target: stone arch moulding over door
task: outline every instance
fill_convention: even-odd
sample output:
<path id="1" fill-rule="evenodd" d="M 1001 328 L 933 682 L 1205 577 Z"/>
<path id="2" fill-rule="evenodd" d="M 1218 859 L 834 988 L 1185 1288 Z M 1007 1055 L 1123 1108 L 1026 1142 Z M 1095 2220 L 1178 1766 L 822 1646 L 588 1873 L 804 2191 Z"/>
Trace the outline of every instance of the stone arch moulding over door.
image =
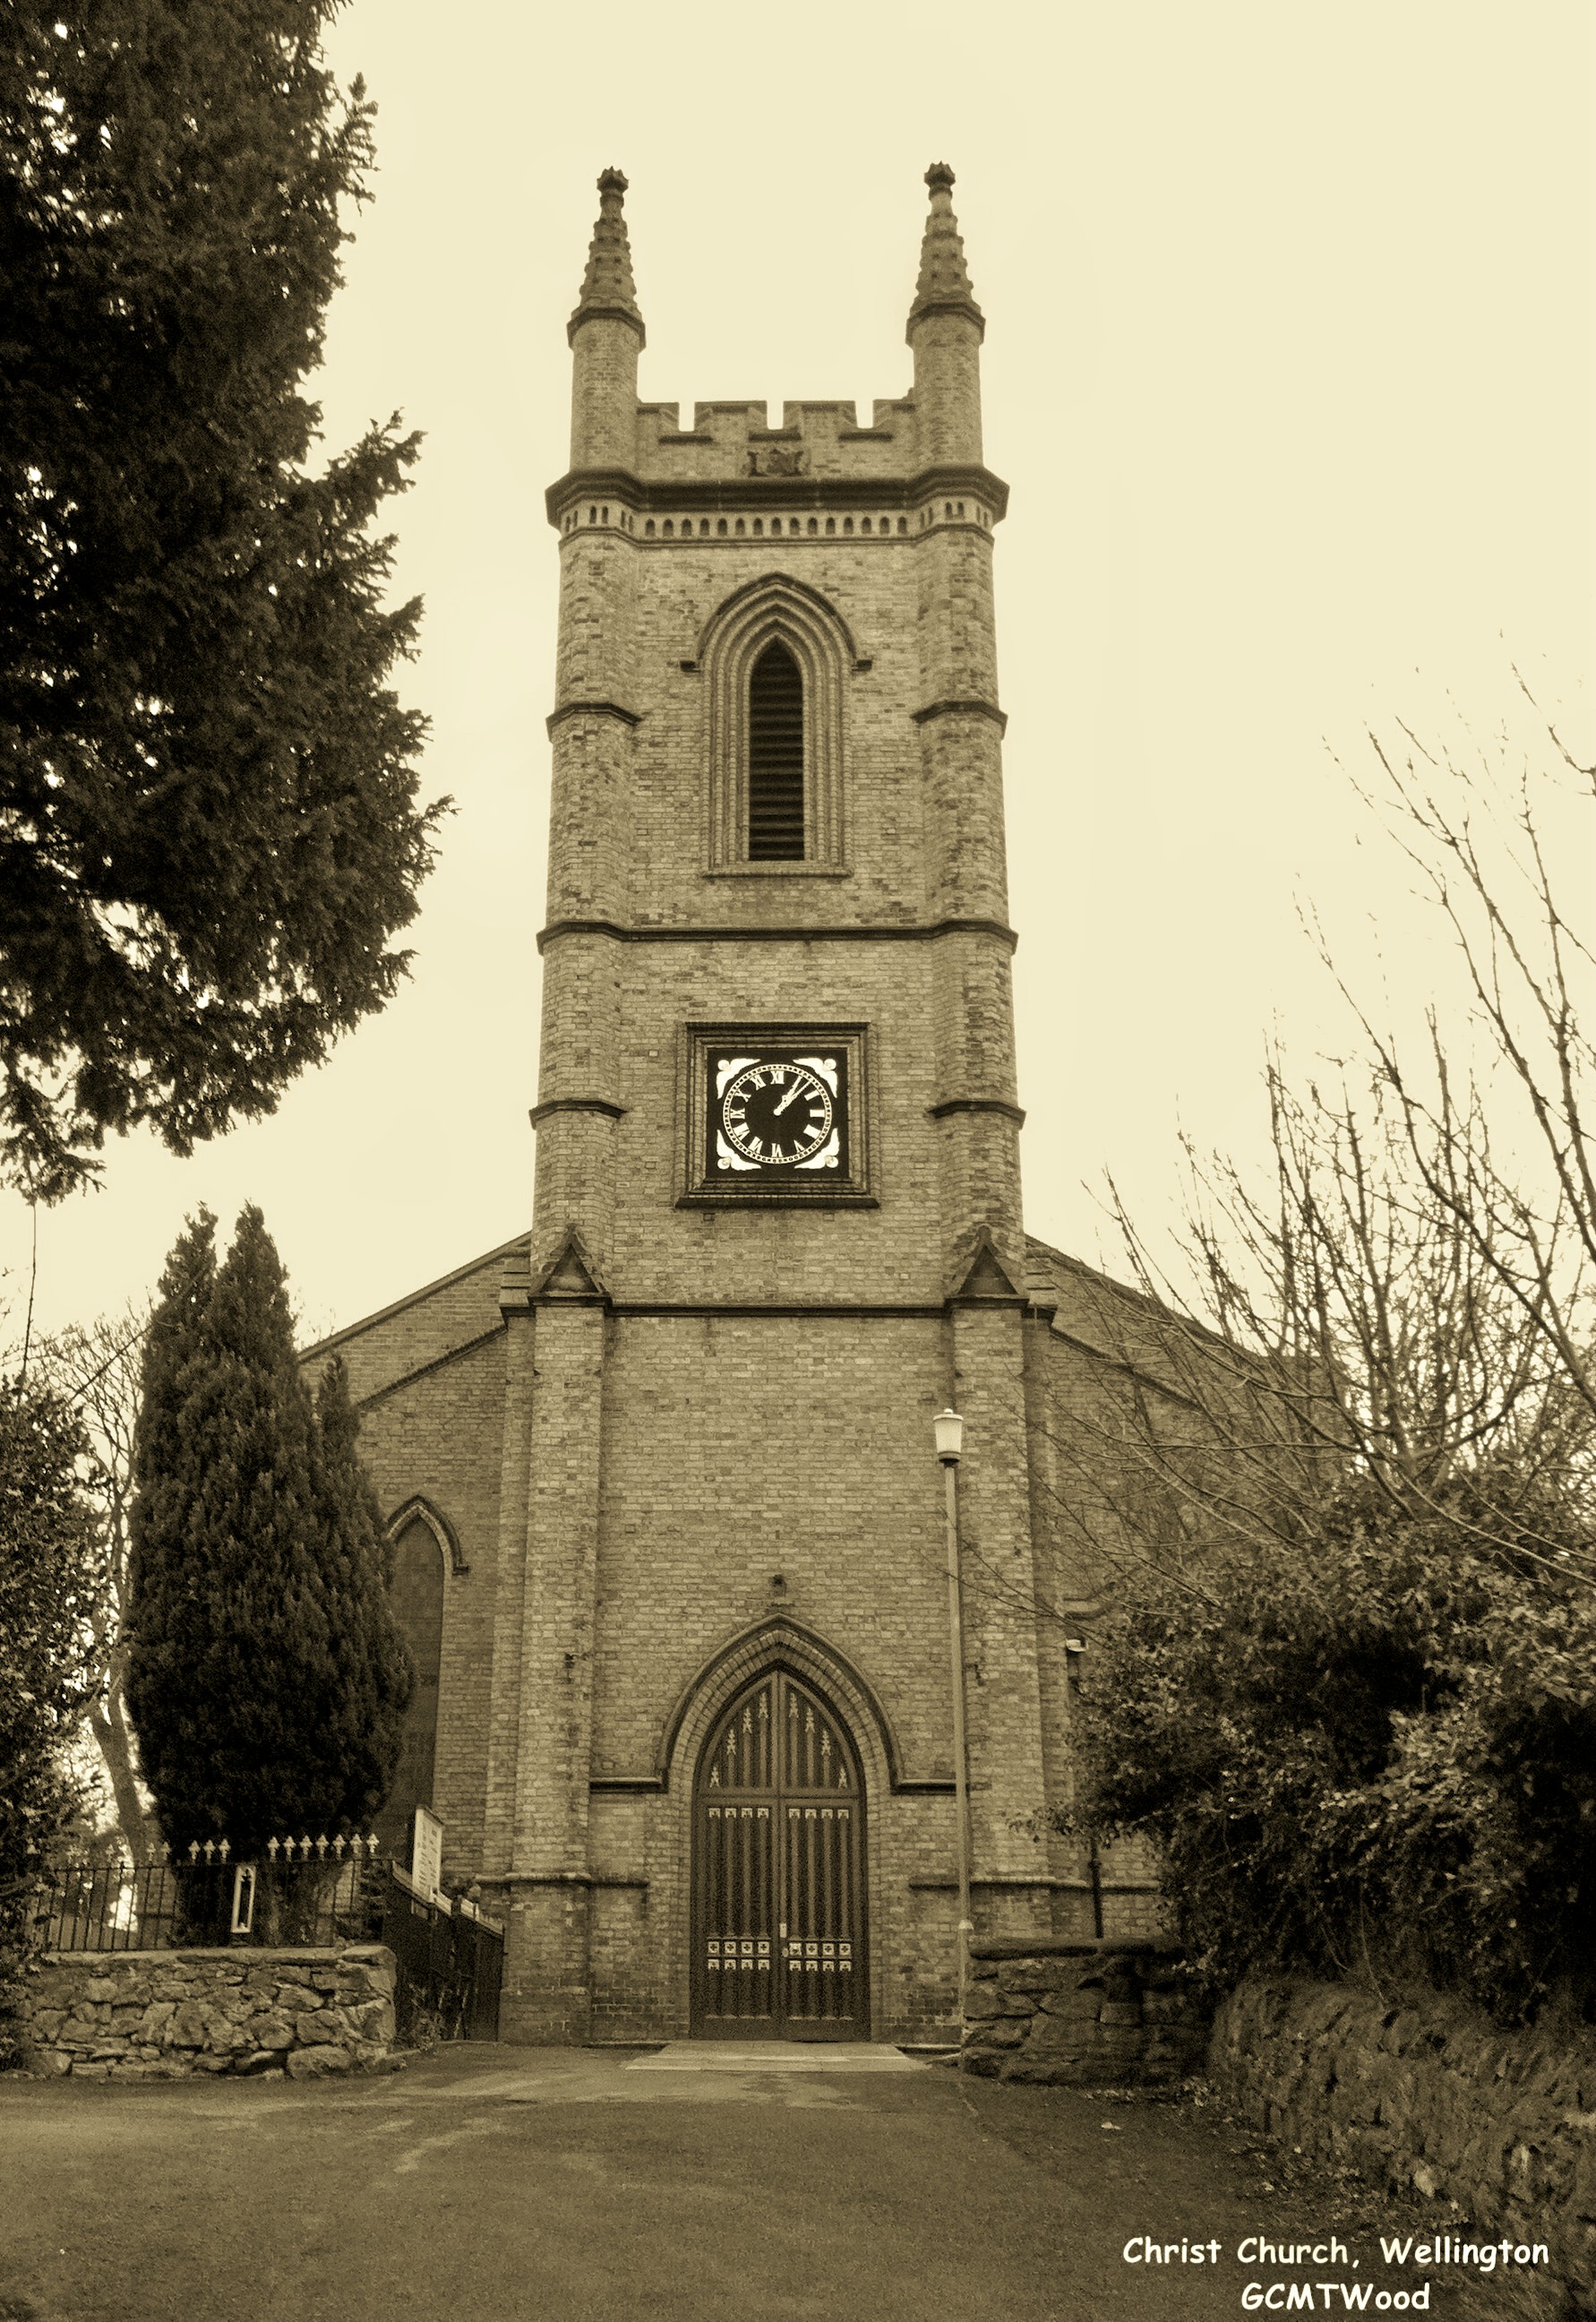
<path id="1" fill-rule="evenodd" d="M 846 869 L 846 687 L 859 662 L 848 627 L 825 598 L 789 575 L 772 574 L 747 585 L 721 605 L 703 633 L 698 656 L 707 692 L 709 867 L 712 871 L 839 872 Z M 750 680 L 762 654 L 778 641 L 791 656 L 803 680 L 804 851 L 802 860 L 750 863 L 748 778 Z"/>
<path id="2" fill-rule="evenodd" d="M 415 1806 L 434 1805 L 435 1767 L 446 1578 L 467 1569 L 451 1527 L 429 1502 L 414 1497 L 398 1509 L 385 1527 L 392 1558 L 390 1607 L 415 1665 L 415 1680 L 401 1731 L 400 1751 L 388 1796 L 378 1819 L 378 1836 L 397 1852 L 406 1854 Z"/>
<path id="3" fill-rule="evenodd" d="M 844 1719 L 863 1761 L 864 1778 L 872 1794 L 883 1796 L 900 1787 L 904 1780 L 900 1747 L 884 1706 L 866 1676 L 821 1634 L 784 1611 L 772 1613 L 731 1635 L 702 1663 L 663 1720 L 652 1775 L 663 1791 L 679 1796 L 689 1792 L 708 1732 L 729 1704 L 755 1676 L 779 1665 L 787 1667 L 834 1704 Z"/>

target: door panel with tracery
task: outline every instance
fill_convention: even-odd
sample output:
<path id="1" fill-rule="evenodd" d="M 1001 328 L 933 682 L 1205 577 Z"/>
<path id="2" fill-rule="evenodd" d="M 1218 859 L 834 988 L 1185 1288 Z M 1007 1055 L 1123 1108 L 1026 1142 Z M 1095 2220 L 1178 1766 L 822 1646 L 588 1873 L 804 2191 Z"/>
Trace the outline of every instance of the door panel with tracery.
<path id="1" fill-rule="evenodd" d="M 701 1760 L 694 1806 L 693 2018 L 695 2031 L 707 2035 L 837 2039 L 868 2036 L 863 1902 L 863 1803 L 858 1760 L 842 1724 L 816 1694 L 785 1671 L 776 1669 L 752 1686 L 722 1715 Z"/>

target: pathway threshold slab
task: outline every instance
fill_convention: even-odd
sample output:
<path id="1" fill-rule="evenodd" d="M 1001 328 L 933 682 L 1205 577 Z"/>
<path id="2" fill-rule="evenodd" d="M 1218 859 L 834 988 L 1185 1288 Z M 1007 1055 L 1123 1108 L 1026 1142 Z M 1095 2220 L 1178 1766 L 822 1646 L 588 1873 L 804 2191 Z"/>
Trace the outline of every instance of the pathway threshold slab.
<path id="1" fill-rule="evenodd" d="M 887 2043 L 760 2042 L 745 2043 L 718 2040 L 671 2042 L 657 2052 L 638 2057 L 623 2068 L 627 2071 L 868 2072 L 919 2072 L 929 2068 L 922 2061 Z"/>

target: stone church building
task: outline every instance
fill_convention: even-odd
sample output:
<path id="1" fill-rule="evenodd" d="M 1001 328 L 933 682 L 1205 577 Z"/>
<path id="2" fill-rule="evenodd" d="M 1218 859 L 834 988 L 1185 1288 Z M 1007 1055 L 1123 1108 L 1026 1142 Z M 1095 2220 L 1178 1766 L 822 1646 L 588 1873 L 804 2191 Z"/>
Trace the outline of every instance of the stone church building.
<path id="1" fill-rule="evenodd" d="M 421 1672 L 388 1825 L 397 1838 L 418 1801 L 445 1823 L 445 1873 L 473 1880 L 508 1929 L 502 2028 L 508 2038 L 576 2041 L 718 2033 L 907 2040 L 946 2031 L 955 1984 L 955 1812 L 943 1490 L 931 1417 L 952 1405 L 966 1421 L 960 1478 L 975 1921 L 990 1934 L 1129 1933 L 1155 1907 L 1146 1880 L 1089 1865 L 1053 1821 L 1068 1795 L 1071 1671 L 1095 1587 L 1071 1426 L 1110 1356 L 1099 1319 L 1110 1285 L 1026 1235 L 1022 1220 L 991 562 L 1008 490 L 982 462 L 981 318 L 951 202 L 952 171 L 936 166 L 908 325 L 913 391 L 859 419 L 851 403 L 701 404 L 691 414 L 637 400 L 641 315 L 621 204 L 626 180 L 608 170 L 576 311 L 570 464 L 547 495 L 562 572 L 555 679 L 535 1203 L 532 1230 L 309 1351 L 343 1354 L 396 1555 L 396 1603 Z"/>

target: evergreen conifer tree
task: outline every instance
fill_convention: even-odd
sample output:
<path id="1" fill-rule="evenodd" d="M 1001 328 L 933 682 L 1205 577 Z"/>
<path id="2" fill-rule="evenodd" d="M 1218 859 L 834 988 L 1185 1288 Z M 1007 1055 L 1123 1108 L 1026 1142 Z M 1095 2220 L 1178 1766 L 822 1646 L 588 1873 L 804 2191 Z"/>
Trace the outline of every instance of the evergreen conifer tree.
<path id="1" fill-rule="evenodd" d="M 165 1838 L 174 1851 L 225 1835 L 238 1853 L 255 1853 L 270 1835 L 368 1828 L 392 1772 L 411 1673 L 389 1613 L 378 1513 L 354 1454 L 354 1416 L 342 1385 L 324 1390 L 328 1443 L 296 1359 L 283 1270 L 260 1211 L 242 1211 L 230 1253 L 219 1267 L 212 1256 L 213 1220 L 201 1214 L 171 1253 L 150 1338 L 134 1458 L 128 1700 Z"/>
<path id="2" fill-rule="evenodd" d="M 371 528 L 406 480 L 419 442 L 391 419 L 342 450 L 319 444 L 320 411 L 304 389 L 318 363 L 351 210 L 370 193 L 373 112 L 359 83 L 342 93 L 321 48 L 339 0 L 13 0 L 0 16 L 0 1174 L 50 1202 L 92 1175 L 104 1138 L 148 1121 L 176 1152 L 272 1108 L 289 1082 L 396 991 L 408 958 L 390 939 L 413 919 L 438 809 L 417 804 L 416 760 L 425 724 L 392 690 L 397 664 L 414 651 L 419 605 L 386 602 L 393 542 Z"/>
<path id="3" fill-rule="evenodd" d="M 393 1563 L 391 1544 L 384 1534 L 376 1493 L 356 1451 L 358 1426 L 342 1360 L 335 1357 L 324 1372 L 316 1397 L 317 1483 L 323 1525 L 322 1556 L 331 1609 L 333 1654 L 336 1677 L 331 1731 L 344 1773 L 346 1808 L 355 1824 L 368 1832 L 386 1796 L 397 1761 L 403 1718 L 414 1681 L 413 1667 L 388 1610 Z"/>

